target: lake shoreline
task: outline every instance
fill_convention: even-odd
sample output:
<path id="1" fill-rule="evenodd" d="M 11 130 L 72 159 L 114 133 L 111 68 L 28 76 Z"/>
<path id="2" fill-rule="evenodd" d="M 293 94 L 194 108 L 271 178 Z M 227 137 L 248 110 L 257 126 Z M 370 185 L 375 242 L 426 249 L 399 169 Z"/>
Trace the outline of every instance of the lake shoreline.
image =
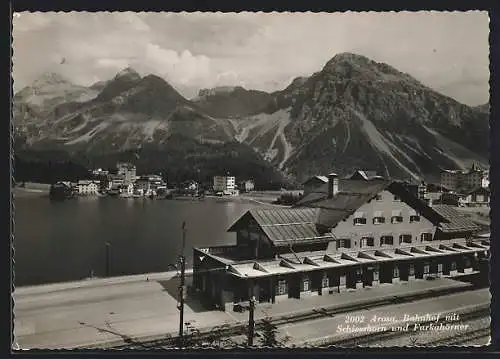
<path id="1" fill-rule="evenodd" d="M 187 201 L 198 202 L 207 199 L 213 200 L 220 202 L 255 203 L 261 205 L 285 208 L 289 208 L 290 206 L 273 203 L 280 197 L 281 192 L 271 191 L 270 192 L 262 191 L 260 192 L 242 194 L 235 196 L 227 196 L 221 197 L 212 195 L 208 195 L 203 197 L 180 196 L 166 199 L 158 198 L 152 198 L 155 200 L 164 200 Z M 12 190 L 14 197 L 49 197 L 50 185 L 37 183 L 26 183 L 25 187 L 13 187 Z M 151 198 L 138 198 L 103 196 L 81 196 L 81 198 L 94 197 L 99 198 L 127 199 L 125 200 L 136 199 L 140 200 L 144 199 L 148 200 Z M 80 198 L 78 195 L 76 199 Z"/>
<path id="2" fill-rule="evenodd" d="M 19 287 L 81 280 L 89 277 L 102 278 L 110 276 L 137 275 L 168 270 L 168 264 L 175 264 L 181 248 L 183 222 L 187 223 L 187 234 L 184 254 L 187 260 L 187 268 L 191 266 L 192 248 L 234 244 L 236 240 L 235 234 L 226 230 L 240 217 L 251 208 L 270 208 L 269 204 L 257 203 L 243 198 L 192 200 L 175 200 L 80 197 L 70 200 L 54 202 L 40 192 L 34 192 L 16 188 L 14 197 L 15 209 L 13 213 L 15 224 L 16 275 L 15 285 Z M 107 243 L 109 243 L 109 265 L 107 261 Z M 43 262 L 41 258 L 51 258 Z"/>

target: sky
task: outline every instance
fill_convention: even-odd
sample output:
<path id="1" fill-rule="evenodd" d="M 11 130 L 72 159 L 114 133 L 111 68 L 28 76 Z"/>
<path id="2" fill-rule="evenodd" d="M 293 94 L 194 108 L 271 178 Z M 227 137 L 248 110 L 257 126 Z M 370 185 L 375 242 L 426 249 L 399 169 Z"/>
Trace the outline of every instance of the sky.
<path id="1" fill-rule="evenodd" d="M 111 78 L 122 69 L 130 66 L 142 75 L 155 74 L 165 78 L 182 94 L 188 98 L 194 98 L 201 88 L 238 85 L 250 89 L 272 91 L 284 89 L 297 76 L 308 76 L 318 71 L 337 53 L 348 52 L 364 55 L 378 62 L 384 62 L 411 75 L 428 86 L 467 105 L 479 105 L 489 102 L 489 20 L 487 12 L 427 12 L 301 13 L 141 13 L 126 12 L 106 13 L 55 13 L 27 12 L 15 13 L 13 17 L 13 68 L 14 92 L 29 85 L 42 74 L 49 72 L 59 73 L 76 84 L 87 85 Z"/>

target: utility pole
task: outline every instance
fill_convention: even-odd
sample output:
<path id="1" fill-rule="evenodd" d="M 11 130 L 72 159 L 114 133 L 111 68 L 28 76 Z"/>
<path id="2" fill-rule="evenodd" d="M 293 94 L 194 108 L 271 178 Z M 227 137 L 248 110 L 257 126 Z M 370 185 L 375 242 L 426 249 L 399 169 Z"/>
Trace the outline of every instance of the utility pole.
<path id="1" fill-rule="evenodd" d="M 186 232 L 186 222 L 184 221 L 182 225 L 182 241 L 181 252 L 179 256 L 180 274 L 179 297 L 179 304 L 178 308 L 180 312 L 179 323 L 179 347 L 183 347 L 184 337 L 183 339 L 184 316 L 184 296 L 185 274 L 185 259 L 184 255 Z"/>
<path id="2" fill-rule="evenodd" d="M 255 299 L 253 296 L 250 298 L 249 313 L 248 334 L 248 346 L 253 346 L 254 331 L 255 325 L 254 319 Z"/>
<path id="3" fill-rule="evenodd" d="M 106 275 L 108 278 L 111 274 L 112 259 L 111 248 L 111 243 L 109 242 L 105 242 L 106 254 Z"/>

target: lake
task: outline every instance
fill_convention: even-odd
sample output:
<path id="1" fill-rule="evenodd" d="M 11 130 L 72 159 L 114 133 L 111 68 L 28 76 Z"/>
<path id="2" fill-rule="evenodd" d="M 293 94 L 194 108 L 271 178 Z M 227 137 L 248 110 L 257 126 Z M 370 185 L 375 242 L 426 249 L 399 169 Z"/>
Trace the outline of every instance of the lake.
<path id="1" fill-rule="evenodd" d="M 182 231 L 182 222 L 186 221 L 187 232 L 185 254 L 190 266 L 193 246 L 203 246 L 233 244 L 236 240 L 235 234 L 226 232 L 227 228 L 248 209 L 263 206 L 256 203 L 250 202 L 221 200 L 208 198 L 202 201 L 105 198 L 82 198 L 60 202 L 53 202 L 43 196 L 16 196 L 15 200 L 14 257 L 15 285 L 19 286 L 78 280 L 89 277 L 91 272 L 98 277 L 106 276 L 106 242 L 110 242 L 112 260 L 111 275 L 115 276 L 167 271 L 169 264 L 175 263 L 181 247 Z"/>

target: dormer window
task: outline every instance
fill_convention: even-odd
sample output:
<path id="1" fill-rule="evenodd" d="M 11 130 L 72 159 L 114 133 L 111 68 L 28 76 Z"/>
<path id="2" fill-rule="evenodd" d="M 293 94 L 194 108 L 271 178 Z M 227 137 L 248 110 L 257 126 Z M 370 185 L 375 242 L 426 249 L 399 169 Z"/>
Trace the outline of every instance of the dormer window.
<path id="1" fill-rule="evenodd" d="M 377 211 L 374 213 L 373 220 L 373 224 L 376 225 L 377 225 L 385 223 L 385 219 L 384 214 L 382 211 Z"/>
<path id="2" fill-rule="evenodd" d="M 396 202 L 400 202 L 401 200 L 399 196 L 395 195 L 394 196 L 393 200 Z"/>
<path id="3" fill-rule="evenodd" d="M 392 224 L 401 223 L 403 222 L 403 218 L 401 212 L 402 211 L 393 211 L 392 213 L 391 222 Z"/>
<path id="4" fill-rule="evenodd" d="M 412 210 L 410 210 L 409 215 L 409 219 L 410 223 L 419 222 L 420 222 L 420 216 L 416 211 Z"/>
<path id="5" fill-rule="evenodd" d="M 421 241 L 432 241 L 432 240 L 433 237 L 431 233 L 422 233 L 421 236 Z"/>
<path id="6" fill-rule="evenodd" d="M 353 224 L 356 225 L 362 225 L 366 224 L 366 218 L 364 213 L 362 212 L 356 212 L 354 215 Z"/>
<path id="7" fill-rule="evenodd" d="M 377 194 L 375 197 L 375 200 L 378 201 L 382 201 L 382 195 L 381 194 Z"/>

